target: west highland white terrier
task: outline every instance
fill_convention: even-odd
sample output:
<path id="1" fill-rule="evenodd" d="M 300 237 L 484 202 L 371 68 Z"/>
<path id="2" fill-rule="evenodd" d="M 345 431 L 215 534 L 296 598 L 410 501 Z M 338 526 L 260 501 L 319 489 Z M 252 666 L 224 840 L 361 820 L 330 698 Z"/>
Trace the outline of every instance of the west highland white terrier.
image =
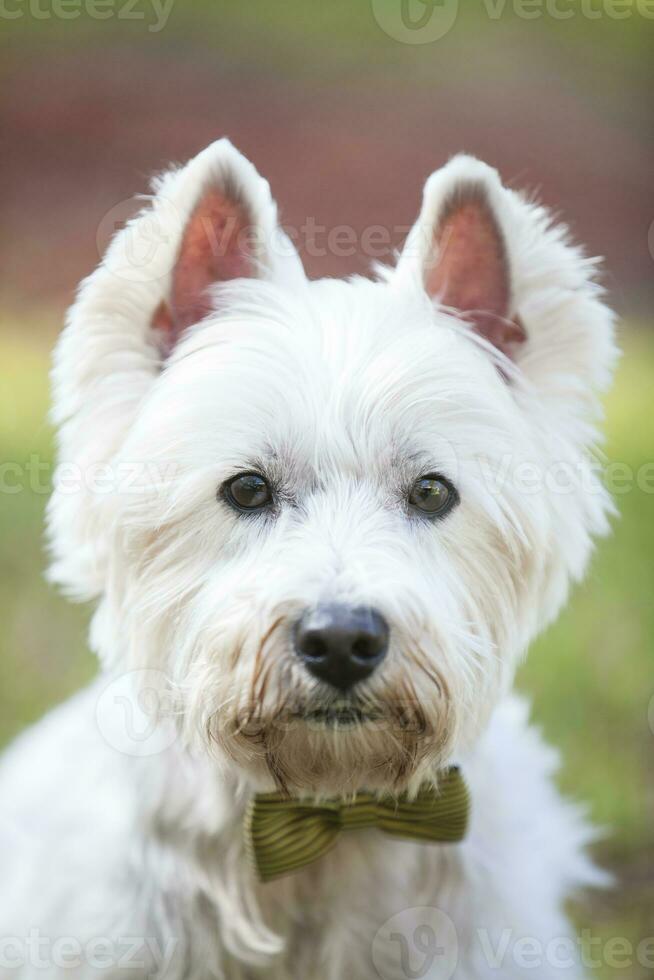
<path id="1" fill-rule="evenodd" d="M 600 394 L 609 381 L 614 360 L 613 318 L 595 281 L 596 267 L 538 204 L 503 186 L 493 168 L 461 155 L 428 178 L 419 217 L 394 268 L 376 268 L 374 279 L 308 281 L 290 237 L 280 229 L 268 184 L 228 141 L 222 139 L 157 181 L 148 207 L 116 235 L 98 269 L 83 283 L 56 350 L 53 378 L 60 465 L 48 513 L 52 579 L 74 598 L 96 602 L 89 640 L 103 667 L 98 680 L 15 741 L 0 766 L 0 975 L 15 977 L 368 980 L 582 977 L 583 954 L 562 908 L 571 891 L 602 879 L 584 852 L 592 834 L 577 806 L 561 801 L 553 782 L 557 758 L 528 724 L 528 707 L 510 691 L 516 667 L 534 636 L 554 618 L 587 565 L 594 537 L 606 533 L 611 509 L 593 456 Z"/>

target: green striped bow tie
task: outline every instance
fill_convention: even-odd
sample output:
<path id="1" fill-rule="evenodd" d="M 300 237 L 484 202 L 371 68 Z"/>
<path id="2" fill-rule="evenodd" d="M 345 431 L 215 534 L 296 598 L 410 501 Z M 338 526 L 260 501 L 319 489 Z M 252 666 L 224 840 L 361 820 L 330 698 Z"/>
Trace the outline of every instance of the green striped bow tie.
<path id="1" fill-rule="evenodd" d="M 369 828 L 377 828 L 394 837 L 421 842 L 457 843 L 464 837 L 468 823 L 469 799 L 467 787 L 457 766 L 442 771 L 437 790 L 425 784 L 411 800 L 404 794 L 398 797 L 379 797 L 367 792 L 358 793 L 350 803 L 328 800 L 318 803 L 290 798 L 281 793 L 257 794 L 251 802 L 246 815 L 246 845 L 260 880 L 266 882 L 296 871 L 320 858 L 334 845 L 341 831 Z"/>

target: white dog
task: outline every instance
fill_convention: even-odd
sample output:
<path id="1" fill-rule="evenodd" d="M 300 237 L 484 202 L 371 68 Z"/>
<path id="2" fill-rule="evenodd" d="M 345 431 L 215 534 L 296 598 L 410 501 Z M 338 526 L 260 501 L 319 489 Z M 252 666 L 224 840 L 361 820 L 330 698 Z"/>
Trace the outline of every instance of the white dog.
<path id="1" fill-rule="evenodd" d="M 560 800 L 552 781 L 556 758 L 528 725 L 527 708 L 510 693 L 514 671 L 532 638 L 554 618 L 587 565 L 593 537 L 606 531 L 611 508 L 592 458 L 598 402 L 614 363 L 613 319 L 594 280 L 595 267 L 537 205 L 502 186 L 494 169 L 459 155 L 428 179 L 421 212 L 395 268 L 378 270 L 377 280 L 308 281 L 289 238 L 280 231 L 267 182 L 223 139 L 157 182 L 151 205 L 115 237 L 99 269 L 83 284 L 55 353 L 54 406 L 61 464 L 49 512 L 53 579 L 73 597 L 97 602 L 90 638 L 103 666 L 101 679 L 17 740 L 0 765 L 0 975 L 16 977 L 305 978 L 309 980 L 581 977 L 583 956 L 561 908 L 570 891 L 601 879 L 583 852 L 591 834 L 577 808 Z M 291 800 L 299 835 L 311 830 L 317 805 L 408 806 L 426 791 L 433 803 L 454 763 L 469 788 L 469 824 L 462 841 L 424 842 L 371 825 L 339 833 L 326 853 L 262 882 L 256 872 L 252 801 Z M 282 844 L 294 856 L 299 847 L 295 829 Z"/>

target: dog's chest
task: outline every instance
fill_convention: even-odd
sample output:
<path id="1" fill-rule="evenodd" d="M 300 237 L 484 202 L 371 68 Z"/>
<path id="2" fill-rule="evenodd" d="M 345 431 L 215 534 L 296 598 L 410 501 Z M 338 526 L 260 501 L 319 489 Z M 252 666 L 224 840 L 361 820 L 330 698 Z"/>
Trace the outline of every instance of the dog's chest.
<path id="1" fill-rule="evenodd" d="M 434 900 L 446 856 L 445 849 L 391 840 L 376 829 L 342 834 L 333 850 L 314 865 L 295 875 L 260 887 L 258 895 L 264 917 L 286 940 L 286 949 L 277 974 L 268 970 L 265 977 L 307 976 L 315 980 L 336 980 L 346 976 L 352 980 L 370 977 L 375 956 L 382 956 L 389 927 L 398 915 L 408 922 L 413 908 Z"/>

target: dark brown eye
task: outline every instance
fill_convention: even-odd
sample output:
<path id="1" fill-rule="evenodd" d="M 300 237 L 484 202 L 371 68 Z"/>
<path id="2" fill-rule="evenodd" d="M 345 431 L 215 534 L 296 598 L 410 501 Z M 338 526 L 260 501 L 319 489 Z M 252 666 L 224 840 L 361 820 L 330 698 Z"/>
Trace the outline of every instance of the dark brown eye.
<path id="1" fill-rule="evenodd" d="M 241 474 L 228 480 L 222 487 L 223 495 L 227 501 L 232 506 L 241 511 L 256 511 L 264 508 L 272 502 L 272 493 L 266 480 L 258 473 L 250 472 Z"/>
<path id="2" fill-rule="evenodd" d="M 443 477 L 436 475 L 427 475 L 416 480 L 411 488 L 408 498 L 409 504 L 414 508 L 431 517 L 443 516 L 459 501 L 457 492 L 451 483 Z"/>

